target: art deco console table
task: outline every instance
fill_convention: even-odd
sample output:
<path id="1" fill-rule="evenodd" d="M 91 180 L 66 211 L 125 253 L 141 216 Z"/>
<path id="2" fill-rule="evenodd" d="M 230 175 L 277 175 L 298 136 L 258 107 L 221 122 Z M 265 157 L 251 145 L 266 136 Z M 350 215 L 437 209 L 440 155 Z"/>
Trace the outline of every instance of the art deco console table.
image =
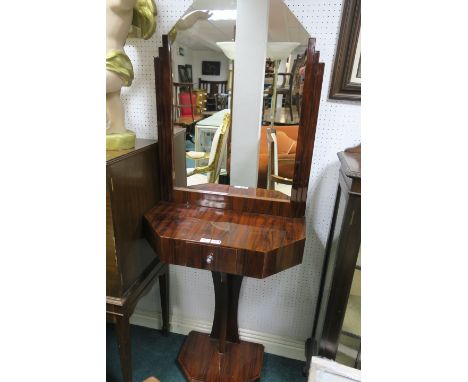
<path id="1" fill-rule="evenodd" d="M 129 324 L 129 319 L 139 299 L 147 293 L 159 276 L 163 322 L 163 331 L 167 332 L 169 323 L 169 301 L 168 266 L 160 261 L 143 236 L 142 221 L 143 214 L 157 202 L 160 194 L 157 165 L 157 145 L 155 141 L 137 139 L 135 148 L 129 150 L 107 151 L 106 157 L 106 305 L 107 321 L 115 323 L 122 371 L 125 382 L 132 382 L 132 377 Z"/>
<path id="2" fill-rule="evenodd" d="M 239 294 L 243 277 L 265 278 L 301 263 L 305 240 L 305 222 L 304 215 L 323 76 L 324 64 L 319 62 L 319 53 L 314 50 L 315 39 L 309 40 L 302 112 L 297 144 L 295 168 L 291 199 L 276 191 L 216 184 L 209 184 L 188 188 L 174 187 L 172 131 L 172 82 L 170 46 L 167 36 L 163 36 L 163 47 L 159 48 L 159 57 L 155 58 L 156 97 L 157 107 L 160 173 L 162 184 L 161 201 L 145 214 L 145 234 L 148 241 L 163 262 L 211 271 L 215 290 L 215 311 L 211 335 L 195 332 L 190 333 L 179 354 L 178 361 L 188 381 L 254 381 L 260 378 L 264 350 L 262 345 L 239 340 L 237 317 Z"/>

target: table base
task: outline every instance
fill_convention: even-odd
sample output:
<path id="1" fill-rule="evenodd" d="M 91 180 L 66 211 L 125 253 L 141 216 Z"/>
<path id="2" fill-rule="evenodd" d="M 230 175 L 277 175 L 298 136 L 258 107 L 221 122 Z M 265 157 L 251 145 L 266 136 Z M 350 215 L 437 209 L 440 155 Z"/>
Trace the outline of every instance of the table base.
<path id="1" fill-rule="evenodd" d="M 264 345 L 242 341 L 235 343 L 226 341 L 224 353 L 219 353 L 219 341 L 209 335 L 193 331 L 189 334 L 182 347 L 178 358 L 178 362 L 185 376 L 188 381 L 207 382 L 243 382 L 258 381 L 260 377 L 263 360 L 264 350 Z"/>

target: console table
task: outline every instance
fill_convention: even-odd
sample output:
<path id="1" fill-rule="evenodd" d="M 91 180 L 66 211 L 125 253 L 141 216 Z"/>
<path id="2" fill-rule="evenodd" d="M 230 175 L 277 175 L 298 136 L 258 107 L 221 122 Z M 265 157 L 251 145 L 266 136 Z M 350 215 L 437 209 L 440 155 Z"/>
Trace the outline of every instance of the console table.
<path id="1" fill-rule="evenodd" d="M 156 252 L 161 254 L 161 260 L 166 263 L 212 271 L 215 294 L 215 311 L 211 335 L 192 331 L 185 342 L 178 357 L 178 361 L 188 381 L 252 381 L 260 378 L 264 350 L 262 345 L 239 340 L 237 317 L 239 294 L 243 276 L 264 278 L 301 263 L 305 240 L 305 218 L 284 217 L 261 213 L 201 206 L 197 203 L 189 204 L 181 200 L 177 202 L 160 202 L 145 215 L 145 232 L 149 242 Z M 213 185 L 212 191 L 218 189 L 218 185 Z"/>
<path id="2" fill-rule="evenodd" d="M 162 181 L 161 200 L 144 215 L 145 237 L 164 263 L 212 271 L 215 296 L 215 309 L 211 335 L 192 331 L 188 336 L 178 356 L 178 362 L 187 380 L 201 382 L 246 382 L 259 380 L 261 371 L 264 349 L 263 345 L 239 340 L 237 314 L 242 277 L 264 278 L 300 264 L 302 260 L 305 241 L 305 210 L 324 69 L 324 64 L 319 62 L 319 52 L 315 52 L 315 38 L 308 41 L 306 74 L 304 84 L 304 105 L 299 128 L 291 199 L 278 191 L 217 184 L 207 184 L 190 187 L 176 187 L 174 173 L 172 99 L 171 51 L 168 35 L 162 35 L 163 46 L 159 48 L 159 56 L 154 59 L 156 99 L 158 126 L 160 177 Z"/>

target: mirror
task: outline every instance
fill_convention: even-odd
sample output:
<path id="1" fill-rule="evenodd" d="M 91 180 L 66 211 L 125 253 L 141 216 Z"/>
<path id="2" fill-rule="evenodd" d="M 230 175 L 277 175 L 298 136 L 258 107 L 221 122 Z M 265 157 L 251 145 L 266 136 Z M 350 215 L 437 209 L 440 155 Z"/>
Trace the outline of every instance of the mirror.
<path id="1" fill-rule="evenodd" d="M 173 85 L 173 104 L 175 186 L 203 189 L 208 184 L 229 185 L 243 189 L 242 185 L 230 184 L 231 124 L 233 97 L 235 92 L 242 93 L 243 89 L 236 89 L 234 76 L 237 5 L 234 0 L 196 0 L 172 28 L 170 33 Z M 251 163 L 258 163 L 258 188 L 277 190 L 272 195 L 281 199 L 290 199 L 302 101 L 302 82 L 304 77 L 305 53 L 310 36 L 282 0 L 270 0 L 268 35 L 262 95 L 261 126 L 253 124 L 252 129 L 259 129 L 258 157 L 248 158 Z M 222 185 L 215 188 L 222 191 Z"/>

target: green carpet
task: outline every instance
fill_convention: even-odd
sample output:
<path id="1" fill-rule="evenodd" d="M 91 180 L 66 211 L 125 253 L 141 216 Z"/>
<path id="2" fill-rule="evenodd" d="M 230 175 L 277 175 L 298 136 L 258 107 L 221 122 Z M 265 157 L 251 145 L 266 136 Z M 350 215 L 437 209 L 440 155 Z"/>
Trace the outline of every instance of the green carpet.
<path id="1" fill-rule="evenodd" d="M 186 336 L 171 333 L 166 338 L 157 330 L 131 325 L 133 382 L 141 382 L 152 375 L 159 378 L 161 382 L 181 382 L 185 380 L 176 362 L 177 355 Z M 262 372 L 261 381 L 275 382 L 306 381 L 306 378 L 302 376 L 302 369 L 305 363 L 303 362 L 269 354 L 265 354 Z M 122 382 L 115 330 L 113 324 L 107 324 L 107 382 Z"/>

